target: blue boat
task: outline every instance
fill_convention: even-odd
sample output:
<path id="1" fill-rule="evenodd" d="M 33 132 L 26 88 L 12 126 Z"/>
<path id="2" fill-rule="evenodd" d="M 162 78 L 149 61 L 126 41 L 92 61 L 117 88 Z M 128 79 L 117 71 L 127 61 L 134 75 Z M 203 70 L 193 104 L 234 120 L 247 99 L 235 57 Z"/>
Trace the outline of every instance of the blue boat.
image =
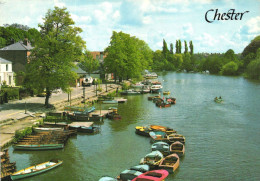
<path id="1" fill-rule="evenodd" d="M 150 168 L 154 169 L 154 168 L 158 167 L 158 166 L 162 160 L 164 158 L 162 153 L 159 151 L 152 151 L 152 152 L 148 154 L 143 158 L 141 159 L 140 164 L 146 164 L 150 166 Z"/>
<path id="2" fill-rule="evenodd" d="M 164 142 L 159 141 L 161 142 L 157 142 L 153 144 L 151 148 L 152 148 L 152 151 L 160 151 L 163 155 L 167 155 L 170 154 L 170 148 L 169 144 L 168 144 Z"/>
<path id="3" fill-rule="evenodd" d="M 117 179 L 120 180 L 125 181 L 132 180 L 138 176 L 148 171 L 149 171 L 149 166 L 147 165 L 138 165 L 133 167 L 132 167 L 129 169 L 125 170 L 122 172 L 120 174 Z"/>

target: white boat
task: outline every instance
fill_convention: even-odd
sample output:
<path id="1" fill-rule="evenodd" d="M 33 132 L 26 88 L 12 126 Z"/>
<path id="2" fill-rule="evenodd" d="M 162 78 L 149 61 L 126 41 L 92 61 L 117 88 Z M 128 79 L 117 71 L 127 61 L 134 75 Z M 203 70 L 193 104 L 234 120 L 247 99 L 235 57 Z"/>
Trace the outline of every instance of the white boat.
<path id="1" fill-rule="evenodd" d="M 34 131 L 38 133 L 40 132 L 44 132 L 57 131 L 62 131 L 65 129 L 63 128 L 43 128 L 39 127 L 37 128 L 33 128 Z"/>
<path id="2" fill-rule="evenodd" d="M 113 99 L 118 101 L 118 103 L 123 103 L 127 101 L 127 99 L 120 97 L 116 97 Z"/>
<path id="3" fill-rule="evenodd" d="M 145 85 L 143 84 L 139 82 L 139 83 L 134 84 L 130 85 L 135 88 L 141 88 Z"/>
<path id="4" fill-rule="evenodd" d="M 64 161 L 56 160 L 53 160 L 39 164 L 38 165 L 29 167 L 16 172 L 11 175 L 11 179 L 14 180 L 20 179 L 32 176 L 45 172 L 54 168 L 62 164 L 63 162 Z"/>
<path id="5" fill-rule="evenodd" d="M 152 85 L 151 88 L 151 92 L 156 92 L 156 93 L 161 91 L 163 87 L 162 85 Z"/>
<path id="6" fill-rule="evenodd" d="M 154 73 L 149 73 L 144 76 L 146 79 L 153 79 L 158 77 L 158 75 L 157 74 L 153 72 Z"/>
<path id="7" fill-rule="evenodd" d="M 118 104 L 118 101 L 116 100 L 105 100 L 101 102 L 104 104 Z"/>

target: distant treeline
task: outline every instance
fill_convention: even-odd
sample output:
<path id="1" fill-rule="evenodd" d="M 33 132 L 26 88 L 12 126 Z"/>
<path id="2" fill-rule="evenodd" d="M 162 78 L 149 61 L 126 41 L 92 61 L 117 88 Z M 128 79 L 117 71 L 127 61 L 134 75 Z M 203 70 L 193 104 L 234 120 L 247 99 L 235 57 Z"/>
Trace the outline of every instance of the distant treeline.
<path id="1" fill-rule="evenodd" d="M 128 34 L 121 32 L 113 32 L 109 46 L 105 50 L 107 56 L 104 62 L 104 70 L 108 73 L 112 71 L 119 80 L 126 79 L 140 79 L 142 72 L 146 69 L 157 71 L 185 71 L 190 72 L 192 71 L 197 72 L 208 71 L 212 74 L 229 75 L 243 75 L 248 78 L 260 80 L 260 36 L 255 37 L 247 47 L 243 51 L 241 54 L 235 54 L 231 48 L 226 52 L 221 54 L 219 53 L 194 53 L 193 41 L 184 41 L 184 47 L 183 49 L 181 40 L 176 40 L 175 47 L 171 42 L 169 48 L 165 40 L 163 40 L 163 46 L 161 50 L 152 51 L 146 42 Z M 16 24 L 9 25 L 5 24 L 2 28 L 0 25 L 0 48 L 7 46 L 14 43 L 25 39 L 26 38 L 34 45 L 38 38 L 41 34 L 38 30 L 24 25 Z"/>
<path id="2" fill-rule="evenodd" d="M 173 49 L 173 43 L 170 44 L 170 50 L 168 49 L 167 44 L 165 40 L 163 40 L 163 45 L 162 50 L 156 50 L 153 54 L 153 60 L 152 69 L 156 71 L 164 71 L 162 70 L 171 71 L 184 71 L 190 72 L 192 71 L 197 72 L 208 71 L 212 74 L 229 75 L 239 75 L 243 74 L 244 76 L 252 79 L 256 79 L 260 80 L 260 36 L 257 36 L 244 50 L 241 54 L 235 54 L 231 48 L 226 52 L 222 54 L 218 53 L 200 53 L 194 54 L 192 41 L 189 42 L 189 51 L 186 40 L 184 43 L 184 53 L 181 52 L 181 40 L 176 40 L 175 48 L 176 50 L 174 54 Z"/>

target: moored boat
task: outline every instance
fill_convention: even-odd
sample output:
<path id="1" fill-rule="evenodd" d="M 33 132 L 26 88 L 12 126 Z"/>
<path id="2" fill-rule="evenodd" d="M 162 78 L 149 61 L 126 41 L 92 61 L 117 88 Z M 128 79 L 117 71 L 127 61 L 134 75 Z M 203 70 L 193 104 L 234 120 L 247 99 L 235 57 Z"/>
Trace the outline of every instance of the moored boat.
<path id="1" fill-rule="evenodd" d="M 101 102 L 104 104 L 118 104 L 118 101 L 116 100 L 105 100 Z"/>
<path id="2" fill-rule="evenodd" d="M 51 160 L 47 162 L 46 162 L 33 166 L 26 168 L 16 172 L 11 175 L 11 179 L 14 180 L 20 179 L 32 176 L 45 172 L 54 168 L 62 164 L 63 162 L 64 161 L 56 160 Z"/>
<path id="3" fill-rule="evenodd" d="M 150 96 L 149 95 L 148 100 L 153 100 L 155 98 L 160 98 L 160 96 L 158 95 L 156 96 Z"/>
<path id="4" fill-rule="evenodd" d="M 166 134 L 172 133 L 176 133 L 176 131 L 171 128 L 163 126 L 157 125 L 150 125 L 150 128 L 153 130 L 158 130 L 168 133 Z"/>
<path id="5" fill-rule="evenodd" d="M 152 85 L 151 88 L 151 92 L 153 93 L 157 93 L 161 91 L 163 87 L 162 85 Z"/>
<path id="6" fill-rule="evenodd" d="M 117 179 L 107 176 L 105 176 L 101 178 L 100 177 L 99 181 L 119 181 Z"/>
<path id="7" fill-rule="evenodd" d="M 38 128 L 33 128 L 33 131 L 38 133 L 43 132 L 59 131 L 63 131 L 65 129 L 63 128 L 51 128 L 37 127 Z"/>
<path id="8" fill-rule="evenodd" d="M 170 145 L 170 153 L 175 153 L 179 155 L 177 156 L 183 156 L 185 152 L 185 148 L 184 144 L 178 141 L 175 142 Z"/>
<path id="9" fill-rule="evenodd" d="M 130 90 L 126 90 L 120 93 L 120 94 L 125 95 L 137 95 L 141 93 L 138 91 L 134 91 L 136 90 L 128 89 Z"/>
<path id="10" fill-rule="evenodd" d="M 168 141 L 171 143 L 178 141 L 184 144 L 185 144 L 185 137 L 183 135 L 179 134 L 171 134 L 167 136 Z"/>
<path id="11" fill-rule="evenodd" d="M 148 137 L 151 135 L 149 135 L 150 131 L 151 131 L 153 130 L 148 127 L 142 126 L 137 126 L 135 127 L 136 131 L 135 132 L 136 134 Z"/>
<path id="12" fill-rule="evenodd" d="M 121 171 L 120 175 L 116 178 L 121 181 L 125 181 L 132 180 L 138 176 L 148 171 L 149 171 L 149 165 L 138 165 L 133 167 L 131 167 L 130 169 L 124 170 L 122 173 Z"/>
<path id="13" fill-rule="evenodd" d="M 152 152 L 148 154 L 143 158 L 141 159 L 140 164 L 146 164 L 150 166 L 151 168 L 155 168 L 158 167 L 158 166 L 163 158 L 163 154 L 159 151 L 152 151 Z"/>
<path id="14" fill-rule="evenodd" d="M 162 181 L 169 175 L 168 171 L 161 169 L 163 170 L 155 170 L 149 171 L 140 175 L 131 181 Z"/>
<path id="15" fill-rule="evenodd" d="M 18 145 L 13 145 L 14 150 L 47 150 L 60 149 L 64 148 L 64 144 L 16 144 Z"/>
<path id="16" fill-rule="evenodd" d="M 168 144 L 164 142 L 158 142 L 154 143 L 151 147 L 152 151 L 159 151 L 164 155 L 168 155 L 170 152 L 170 148 L 169 144 Z"/>
<path id="17" fill-rule="evenodd" d="M 170 93 L 170 91 L 165 91 L 164 90 L 163 95 L 169 95 Z"/>
<path id="18" fill-rule="evenodd" d="M 176 104 L 176 98 L 170 97 L 168 98 L 165 99 L 165 100 L 170 103 L 172 104 Z"/>
<path id="19" fill-rule="evenodd" d="M 162 159 L 162 160 L 159 165 L 160 170 L 161 169 L 164 169 L 168 171 L 170 173 L 174 173 L 174 172 L 179 166 L 179 157 L 178 155 L 174 153 L 174 154 L 169 155 Z"/>

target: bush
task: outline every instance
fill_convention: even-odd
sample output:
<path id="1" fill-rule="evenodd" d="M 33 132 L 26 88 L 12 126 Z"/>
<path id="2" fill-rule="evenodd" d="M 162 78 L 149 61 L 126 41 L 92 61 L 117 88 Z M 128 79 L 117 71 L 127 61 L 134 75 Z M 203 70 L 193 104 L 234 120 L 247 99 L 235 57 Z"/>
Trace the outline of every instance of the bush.
<path id="1" fill-rule="evenodd" d="M 122 86 L 122 90 L 128 90 L 130 86 L 129 87 L 129 83 L 128 85 L 125 81 Z"/>
<path id="2" fill-rule="evenodd" d="M 28 135 L 31 135 L 33 131 L 32 127 L 28 127 L 24 129 L 25 130 L 17 131 L 15 133 L 14 142 L 16 142 Z"/>
<path id="3" fill-rule="evenodd" d="M 223 75 L 235 75 L 237 74 L 238 66 L 234 61 L 232 61 L 228 63 L 223 66 L 221 72 Z"/>
<path id="4" fill-rule="evenodd" d="M 6 87 L 2 88 L 3 93 L 0 94 L 4 94 L 7 93 L 7 99 L 9 100 L 18 99 L 19 97 L 19 88 L 11 87 Z"/>

